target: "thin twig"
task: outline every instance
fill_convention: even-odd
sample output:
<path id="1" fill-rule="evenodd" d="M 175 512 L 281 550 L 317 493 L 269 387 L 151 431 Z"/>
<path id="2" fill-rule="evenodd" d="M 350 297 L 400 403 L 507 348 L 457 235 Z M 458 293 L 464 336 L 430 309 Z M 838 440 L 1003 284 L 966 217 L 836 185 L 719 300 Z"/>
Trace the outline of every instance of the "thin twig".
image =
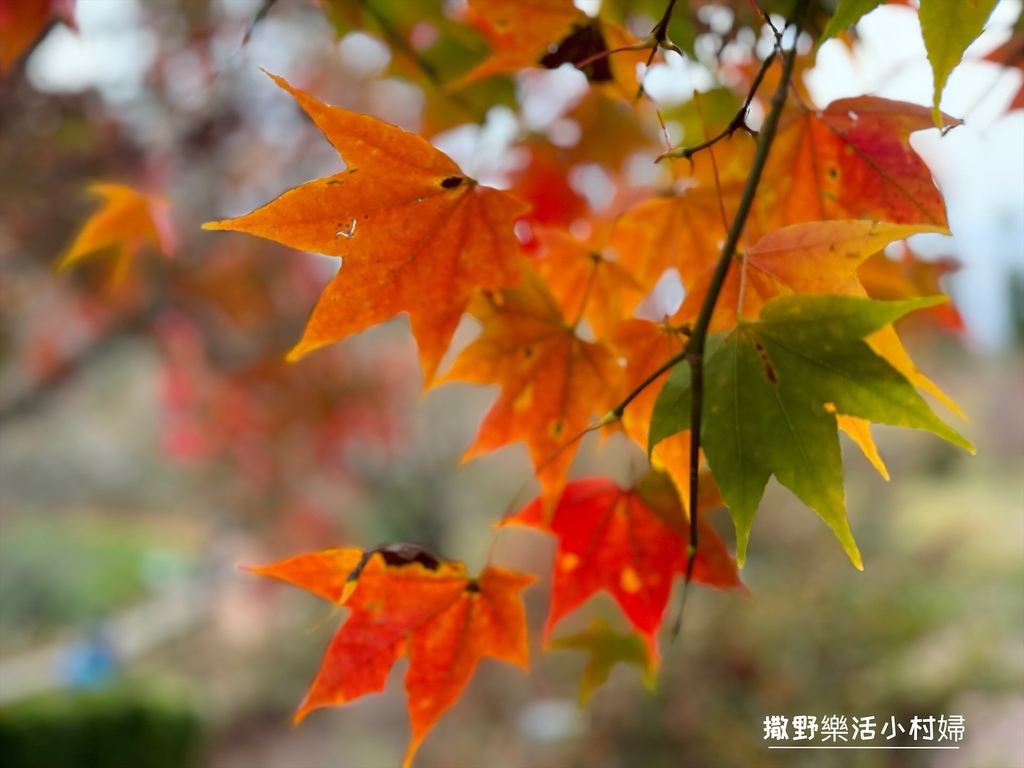
<path id="1" fill-rule="evenodd" d="M 767 70 L 771 66 L 775 59 L 777 52 L 774 48 L 771 53 L 763 62 L 752 84 L 744 103 L 724 130 L 715 136 L 691 147 L 682 147 L 671 150 L 659 156 L 656 160 L 657 162 L 665 158 L 683 158 L 692 161 L 692 156 L 698 152 L 708 148 L 726 138 L 730 138 L 738 130 L 743 130 L 756 138 L 757 133 L 746 124 L 746 119 L 751 104 L 762 82 Z"/>

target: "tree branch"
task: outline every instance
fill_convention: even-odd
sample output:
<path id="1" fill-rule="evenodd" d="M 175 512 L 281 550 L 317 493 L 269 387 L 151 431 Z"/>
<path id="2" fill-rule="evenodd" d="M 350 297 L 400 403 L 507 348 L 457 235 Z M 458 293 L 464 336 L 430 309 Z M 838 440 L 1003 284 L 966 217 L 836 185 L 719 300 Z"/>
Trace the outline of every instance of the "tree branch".
<path id="1" fill-rule="evenodd" d="M 772 98 L 769 111 L 759 134 L 754 158 L 733 220 L 688 342 L 682 352 L 669 359 L 642 382 L 615 408 L 591 427 L 605 426 L 621 418 L 627 406 L 648 386 L 665 372 L 684 360 L 690 367 L 691 375 L 690 454 L 688 500 L 690 530 L 684 591 L 678 619 L 672 633 L 678 633 L 687 590 L 692 578 L 698 543 L 698 512 L 696 506 L 699 495 L 699 457 L 701 445 L 701 422 L 703 399 L 703 362 L 710 321 L 742 233 L 745 227 L 784 107 L 796 60 L 796 49 L 811 0 L 799 0 L 790 24 L 795 30 L 793 47 L 784 53 L 783 68 L 780 81 Z"/>

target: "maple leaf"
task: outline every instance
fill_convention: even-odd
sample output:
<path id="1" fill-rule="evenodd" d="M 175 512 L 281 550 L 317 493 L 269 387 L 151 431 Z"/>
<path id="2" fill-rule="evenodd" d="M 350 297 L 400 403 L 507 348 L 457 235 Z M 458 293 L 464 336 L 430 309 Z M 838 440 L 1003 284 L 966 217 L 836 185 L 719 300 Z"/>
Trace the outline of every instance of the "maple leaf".
<path id="1" fill-rule="evenodd" d="M 599 618 L 593 618 L 588 628 L 580 632 L 552 639 L 549 644 L 550 650 L 583 650 L 590 656 L 582 674 L 579 701 L 581 707 L 587 703 L 594 693 L 607 679 L 612 668 L 620 662 L 640 667 L 643 673 L 642 681 L 649 691 L 655 691 L 658 660 L 645 637 L 636 632 L 618 632 L 611 625 Z"/>
<path id="2" fill-rule="evenodd" d="M 550 610 L 544 633 L 547 638 L 557 622 L 602 589 L 611 594 L 632 624 L 655 650 L 655 634 L 660 626 L 675 574 L 685 574 L 689 536 L 688 524 L 674 487 L 665 474 L 653 470 L 628 491 L 604 477 L 569 482 L 548 523 L 543 500 L 539 498 L 505 521 L 505 525 L 520 525 L 548 532 L 558 537 Z M 734 562 L 711 525 L 699 514 L 699 539 L 692 580 L 713 586 L 743 589 Z"/>
<path id="3" fill-rule="evenodd" d="M 125 185 L 110 183 L 96 183 L 88 187 L 89 191 L 103 199 L 105 203 L 86 222 L 57 266 L 57 271 L 64 271 L 88 257 L 111 251 L 115 252 L 117 259 L 111 278 L 111 285 L 116 286 L 123 281 L 138 250 L 148 242 L 167 255 L 174 249 L 174 238 L 167 211 L 169 205 L 162 198 L 142 194 Z"/>
<path id="4" fill-rule="evenodd" d="M 543 282 L 532 270 L 527 270 L 522 286 L 479 295 L 471 304 L 469 311 L 483 323 L 482 333 L 457 358 L 444 380 L 501 385 L 501 395 L 484 419 L 475 441 L 464 456 L 464 461 L 519 440 L 526 441 L 546 498 L 553 502 L 561 490 L 576 448 L 566 443 L 589 425 L 593 415 L 605 413 L 615 404 L 623 371 L 605 345 L 580 340 L 574 326 L 566 323 L 560 307 Z"/>
<path id="5" fill-rule="evenodd" d="M 840 219 L 870 219 L 901 224 L 926 224 L 947 227 L 945 206 L 930 171 L 908 142 L 910 133 L 933 126 L 928 108 L 902 102 L 866 96 L 836 100 L 819 112 L 803 107 L 792 107 L 784 117 L 765 168 L 765 183 L 759 196 L 758 209 L 766 230 L 800 222 Z M 962 121 L 944 116 L 944 127 L 960 125 Z"/>
<path id="6" fill-rule="evenodd" d="M 468 577 L 463 562 L 443 561 L 413 545 L 393 545 L 365 553 L 355 549 L 331 549 L 290 558 L 267 566 L 247 568 L 251 572 L 280 579 L 310 591 L 335 603 L 344 603 L 352 612 L 330 643 L 313 685 L 294 717 L 297 723 L 315 708 L 342 705 L 361 696 L 383 690 L 391 667 L 400 658 L 408 655 L 409 665 L 405 680 L 410 715 L 412 738 L 403 765 L 409 767 L 420 743 L 443 712 L 455 702 L 482 658 L 488 656 L 528 668 L 528 652 L 525 614 L 519 593 L 536 579 L 532 576 L 487 566 L 477 579 Z"/>
<path id="7" fill-rule="evenodd" d="M 741 321 L 734 331 L 709 337 L 704 369 L 704 410 L 710 416 L 702 422 L 702 442 L 711 471 L 732 514 L 737 533 L 738 561 L 743 562 L 753 518 L 769 477 L 773 475 L 827 522 L 858 569 L 864 567 L 846 518 L 841 459 L 834 415 L 838 413 L 878 423 L 924 429 L 972 452 L 973 445 L 937 418 L 906 377 L 874 352 L 863 339 L 910 311 L 932 305 L 943 299 L 925 298 L 891 303 L 838 295 L 814 296 L 780 296 L 765 303 L 756 321 Z M 650 446 L 689 426 L 691 392 L 688 365 L 676 366 L 658 397 L 652 420 Z"/>
<path id="8" fill-rule="evenodd" d="M 598 236 L 584 242 L 561 230 L 541 229 L 536 232 L 541 248 L 539 257 L 534 261 L 538 274 L 542 277 L 568 317 L 588 320 L 597 338 L 605 338 L 610 332 L 642 298 L 647 291 L 619 262 L 615 251 L 601 246 L 602 237 Z"/>
<path id="9" fill-rule="evenodd" d="M 429 386 L 474 288 L 497 288 L 518 282 L 521 260 L 512 225 L 527 208 L 512 195 L 480 185 L 464 175 L 453 161 L 422 138 L 381 121 L 320 102 L 274 75 L 269 75 L 281 88 L 290 92 L 347 162 L 346 171 L 301 185 L 251 213 L 238 218 L 205 224 L 204 228 L 247 232 L 302 250 L 342 257 L 342 267 L 323 293 L 298 344 L 288 356 L 293 361 L 315 348 L 341 339 L 407 311 L 427 382 Z"/>
<path id="10" fill-rule="evenodd" d="M 725 330 L 735 325 L 742 294 L 743 316 L 755 317 L 769 298 L 786 293 L 867 295 L 859 279 L 858 269 L 865 259 L 881 250 L 890 243 L 917 233 L 946 231 L 944 227 L 924 224 L 904 225 L 865 221 L 824 221 L 793 225 L 767 234 L 758 241 L 743 262 L 733 262 L 711 319 L 710 331 Z M 964 417 L 958 406 L 912 363 L 893 328 L 885 328 L 870 336 L 869 345 L 914 384 L 931 393 L 959 416 Z M 710 270 L 691 291 L 673 321 L 686 324 L 696 318 L 710 279 Z"/>
<path id="11" fill-rule="evenodd" d="M 965 50 L 981 33 L 998 0 L 921 0 L 918 14 L 927 55 L 933 71 L 934 85 L 932 114 L 935 126 L 940 128 L 944 127 L 944 117 L 939 109 L 942 93 L 950 73 L 960 62 Z"/>
<path id="12" fill-rule="evenodd" d="M 719 197 L 715 191 L 703 186 L 680 193 L 658 197 L 646 201 L 627 212 L 620 218 L 612 235 L 610 244 L 620 256 L 621 263 L 634 274 L 641 285 L 650 291 L 668 268 L 676 268 L 684 285 L 689 289 L 700 274 L 713 265 L 725 235 L 725 228 L 719 213 Z"/>

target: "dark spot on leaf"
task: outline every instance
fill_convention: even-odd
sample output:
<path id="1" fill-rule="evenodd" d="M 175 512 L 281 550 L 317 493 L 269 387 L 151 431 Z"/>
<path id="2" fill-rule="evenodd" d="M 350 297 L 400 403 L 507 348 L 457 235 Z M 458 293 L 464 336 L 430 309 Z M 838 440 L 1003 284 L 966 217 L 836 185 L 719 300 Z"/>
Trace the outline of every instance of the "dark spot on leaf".
<path id="1" fill-rule="evenodd" d="M 552 437 L 556 439 L 560 438 L 563 434 L 565 429 L 565 422 L 560 419 L 552 423 L 550 430 Z"/>
<path id="2" fill-rule="evenodd" d="M 446 178 L 441 182 L 441 186 L 446 189 L 452 189 L 457 187 L 464 181 L 464 177 L 455 176 L 451 176 Z"/>
<path id="3" fill-rule="evenodd" d="M 441 561 L 435 556 L 419 545 L 403 543 L 394 543 L 379 547 L 374 551 L 379 552 L 387 565 L 399 567 L 417 563 L 432 571 L 438 570 Z"/>
<path id="4" fill-rule="evenodd" d="M 541 65 L 549 69 L 556 69 L 564 63 L 571 63 L 576 65 L 608 50 L 597 20 L 586 25 L 574 25 L 573 29 L 558 45 L 555 50 L 548 53 L 539 61 Z M 605 82 L 613 80 L 608 56 L 592 62 L 581 68 L 590 82 Z"/>
<path id="5" fill-rule="evenodd" d="M 532 358 L 534 352 L 532 347 L 528 346 L 522 348 L 522 353 L 524 357 L 528 358 Z"/>
<path id="6" fill-rule="evenodd" d="M 772 385 L 778 385 L 778 377 L 771 363 L 766 351 L 760 343 L 755 340 L 754 346 L 766 377 Z"/>
<path id="7" fill-rule="evenodd" d="M 827 173 L 830 179 L 834 180 L 838 180 L 840 176 L 840 172 L 837 166 L 832 166 L 828 168 Z"/>
<path id="8" fill-rule="evenodd" d="M 474 579 L 472 579 L 467 582 L 465 589 L 466 592 L 475 594 L 480 592 L 480 588 L 478 582 Z"/>
<path id="9" fill-rule="evenodd" d="M 326 181 L 328 185 L 343 185 L 345 182 L 342 180 L 334 178 L 330 178 Z"/>

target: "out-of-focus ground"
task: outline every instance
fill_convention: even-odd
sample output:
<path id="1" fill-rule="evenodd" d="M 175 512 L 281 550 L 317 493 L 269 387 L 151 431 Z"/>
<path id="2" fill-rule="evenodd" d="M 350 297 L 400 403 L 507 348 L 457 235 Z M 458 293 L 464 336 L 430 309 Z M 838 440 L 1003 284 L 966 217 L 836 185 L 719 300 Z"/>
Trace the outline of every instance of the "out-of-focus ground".
<path id="1" fill-rule="evenodd" d="M 489 660 L 422 747 L 418 766 L 818 766 L 823 752 L 768 752 L 763 736 L 764 716 L 806 714 L 909 718 L 962 714 L 966 735 L 957 752 L 828 752 L 828 765 L 1014 768 L 1024 764 L 1024 524 L 1024 364 L 1019 355 L 981 358 L 943 341 L 923 349 L 922 366 L 960 403 L 972 421 L 962 429 L 978 446 L 971 458 L 926 434 L 875 428 L 892 479 L 887 484 L 854 449 L 845 451 L 850 518 L 867 566 L 862 574 L 852 568 L 824 524 L 774 483 L 756 520 L 745 576 L 751 598 L 698 588 L 688 601 L 680 640 L 666 646 L 656 694 L 646 691 L 634 669 L 620 666 L 583 711 L 574 703 L 583 657 L 568 652 L 543 653 L 534 640 L 531 674 Z M 306 593 L 235 570 L 238 564 L 264 562 L 296 552 L 288 540 L 274 541 L 218 510 L 205 493 L 203 472 L 167 463 L 159 450 L 158 369 L 144 347 L 125 341 L 44 405 L 5 427 L 0 438 L 0 500 L 4 532 L 0 552 L 0 719 L 29 707 L 87 696 L 151 700 L 197 720 L 194 763 L 215 768 L 371 768 L 398 764 L 408 739 L 399 663 L 385 694 L 312 715 L 298 728 L 289 722 L 342 615 Z M 398 457 L 375 493 L 333 511 L 372 540 L 388 540 L 388 521 L 404 514 L 435 514 L 434 544 L 444 555 L 476 561 L 492 536 L 490 525 L 529 474 L 524 450 L 512 448 L 458 468 L 457 460 L 490 396 L 483 389 L 449 385 L 430 392 L 415 415 L 412 446 Z M 539 533 L 503 531 L 495 555 L 501 564 L 545 572 L 552 547 Z M 603 451 L 605 470 L 626 481 L 638 462 L 613 442 Z M 539 629 L 546 609 L 546 580 L 527 592 L 531 626 Z M 602 467 L 591 445 L 583 467 Z M 610 600 L 598 604 L 614 620 Z"/>

